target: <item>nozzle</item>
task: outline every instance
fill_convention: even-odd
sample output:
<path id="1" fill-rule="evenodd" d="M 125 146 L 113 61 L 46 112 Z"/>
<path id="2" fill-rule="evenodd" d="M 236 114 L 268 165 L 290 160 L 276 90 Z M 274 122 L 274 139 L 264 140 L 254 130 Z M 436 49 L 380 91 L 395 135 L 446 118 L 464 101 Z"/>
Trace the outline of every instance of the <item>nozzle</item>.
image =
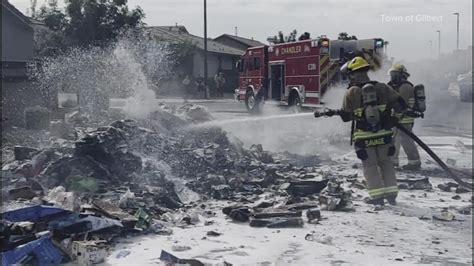
<path id="1" fill-rule="evenodd" d="M 321 111 L 316 111 L 315 110 L 314 115 L 316 118 L 323 117 L 330 117 L 335 115 L 339 115 L 339 110 L 335 110 L 326 108 Z"/>

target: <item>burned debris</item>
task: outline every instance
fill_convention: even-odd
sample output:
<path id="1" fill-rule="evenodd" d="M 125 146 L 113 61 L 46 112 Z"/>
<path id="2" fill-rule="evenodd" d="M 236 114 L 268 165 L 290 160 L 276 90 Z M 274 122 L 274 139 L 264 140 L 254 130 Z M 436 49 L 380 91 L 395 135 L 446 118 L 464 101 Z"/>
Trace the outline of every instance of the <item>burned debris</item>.
<path id="1" fill-rule="evenodd" d="M 355 211 L 353 190 L 366 187 L 364 182 L 354 174 L 342 175 L 337 171 L 320 167 L 321 160 L 314 156 L 304 159 L 299 155 L 269 153 L 260 145 L 252 145 L 248 149 L 219 127 L 193 127 L 194 123 L 210 119 L 203 108 L 188 104 L 178 108 L 163 105 L 145 121 L 124 119 L 91 128 L 74 124 L 75 138 L 64 139 L 46 148 L 13 145 L 10 161 L 2 166 L 2 193 L 10 210 L 2 213 L 2 262 L 7 263 L 56 263 L 74 261 L 84 264 L 101 263 L 118 237 L 125 235 L 152 234 L 164 236 L 173 234 L 173 227 L 187 227 L 199 224 L 211 225 L 216 214 L 205 205 L 210 201 L 227 202 L 221 210 L 231 221 L 254 227 L 277 228 L 301 228 L 306 223 L 317 224 L 324 219 L 323 211 Z M 433 189 L 427 178 L 408 178 L 399 182 L 408 189 Z M 163 251 L 162 261 L 187 262 Z M 204 237 L 218 237 L 223 233 L 210 229 Z M 47 251 L 49 255 L 40 259 L 34 255 Z M 447 191 L 446 187 L 457 189 L 451 184 L 437 186 Z M 171 251 L 180 252 L 184 246 L 177 246 Z M 116 256 L 128 256 L 122 252 Z"/>
<path id="2" fill-rule="evenodd" d="M 328 179 L 309 180 L 317 176 L 307 174 L 315 171 L 315 167 L 305 167 L 275 161 L 272 154 L 263 150 L 262 145 L 254 145 L 246 150 L 239 141 L 231 141 L 226 132 L 217 127 L 203 128 L 190 126 L 212 118 L 203 107 L 187 104 L 177 108 L 163 105 L 145 121 L 126 119 L 116 120 L 107 125 L 98 125 L 94 128 L 87 127 L 83 119 L 72 119 L 68 122 L 75 133 L 62 140 L 62 145 L 51 145 L 46 148 L 23 146 L 14 146 L 11 160 L 2 166 L 2 194 L 12 210 L 2 213 L 2 260 L 7 263 L 56 263 L 74 260 L 86 264 L 102 262 L 115 238 L 124 234 L 154 233 L 160 235 L 172 234 L 171 226 L 189 226 L 200 222 L 192 208 L 205 210 L 205 206 L 198 207 L 199 203 L 208 200 L 232 200 L 243 205 L 223 208 L 223 212 L 235 221 L 247 223 L 251 226 L 274 228 L 303 226 L 302 210 L 317 207 L 316 197 L 327 185 Z M 265 193 L 278 194 L 285 206 L 275 206 L 279 202 L 258 200 Z M 49 249 L 49 257 L 38 259 L 33 255 Z M 219 236 L 219 232 L 209 231 L 208 236 Z M 316 219 L 310 211 L 308 220 Z"/>

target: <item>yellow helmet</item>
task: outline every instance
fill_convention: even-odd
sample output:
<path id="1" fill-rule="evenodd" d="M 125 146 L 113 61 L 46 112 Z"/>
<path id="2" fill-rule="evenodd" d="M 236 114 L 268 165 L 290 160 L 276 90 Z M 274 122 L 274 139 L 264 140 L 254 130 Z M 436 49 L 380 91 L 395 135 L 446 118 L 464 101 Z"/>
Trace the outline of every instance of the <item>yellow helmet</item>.
<path id="1" fill-rule="evenodd" d="M 393 64 L 391 68 L 389 70 L 389 75 L 392 72 L 399 72 L 403 74 L 407 77 L 410 76 L 410 75 L 407 70 L 405 66 L 402 64 L 394 63 L 396 64 Z"/>
<path id="2" fill-rule="evenodd" d="M 358 56 L 356 57 L 355 57 L 351 60 L 345 63 L 341 68 L 341 72 L 345 73 L 347 72 L 351 72 L 365 68 L 369 69 L 370 65 L 363 57 Z"/>

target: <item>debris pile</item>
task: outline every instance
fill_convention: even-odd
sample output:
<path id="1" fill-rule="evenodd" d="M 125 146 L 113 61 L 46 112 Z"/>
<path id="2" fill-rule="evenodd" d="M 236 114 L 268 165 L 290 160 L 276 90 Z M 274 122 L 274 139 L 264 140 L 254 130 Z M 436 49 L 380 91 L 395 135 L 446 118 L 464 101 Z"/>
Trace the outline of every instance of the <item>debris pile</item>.
<path id="1" fill-rule="evenodd" d="M 89 129 L 83 119 L 73 119 L 75 140 L 56 139 L 55 144 L 45 148 L 18 146 L 13 149 L 14 160 L 2 166 L 2 191 L 10 210 L 2 213 L 2 260 L 6 263 L 32 263 L 47 264 L 77 260 L 81 264 L 99 263 L 104 259 L 115 238 L 124 234 L 154 233 L 160 235 L 174 234 L 170 226 L 193 226 L 217 214 L 206 208 L 206 200 L 226 200 L 234 202 L 222 210 L 231 220 L 255 227 L 280 228 L 303 226 L 305 222 L 317 223 L 322 219 L 321 210 L 338 211 L 353 211 L 351 190 L 344 185 L 363 186 L 363 182 L 353 176 L 349 178 L 338 176 L 337 171 L 321 170 L 319 157 L 304 157 L 288 154 L 272 154 L 263 150 L 262 145 L 254 145 L 247 149 L 237 140 L 218 127 L 193 127 L 192 124 L 213 119 L 204 108 L 187 104 L 178 108 L 163 105 L 145 121 L 123 119 Z M 178 262 L 186 261 L 166 254 L 167 261 Z M 35 254 L 41 254 L 47 250 L 50 257 L 38 258 Z M 219 233 L 210 231 L 208 237 L 217 237 Z"/>

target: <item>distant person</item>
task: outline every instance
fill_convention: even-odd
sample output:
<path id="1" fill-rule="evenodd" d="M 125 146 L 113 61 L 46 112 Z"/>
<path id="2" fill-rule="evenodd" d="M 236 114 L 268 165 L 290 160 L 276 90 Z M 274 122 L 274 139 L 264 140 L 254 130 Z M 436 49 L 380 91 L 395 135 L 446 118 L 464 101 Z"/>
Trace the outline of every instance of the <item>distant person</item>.
<path id="1" fill-rule="evenodd" d="M 220 72 L 214 76 L 214 79 L 218 96 L 218 98 L 224 99 L 224 89 L 225 83 L 226 81 L 223 73 L 221 72 Z"/>
<path id="2" fill-rule="evenodd" d="M 188 95 L 191 94 L 190 85 L 191 82 L 189 78 L 189 75 L 186 75 L 182 82 L 183 87 L 184 89 L 185 97 L 186 99 Z"/>
<path id="3" fill-rule="evenodd" d="M 413 84 L 407 80 L 410 75 L 404 65 L 398 64 L 394 64 L 389 71 L 390 79 L 388 83 L 405 101 L 409 108 L 413 109 L 415 104 L 415 90 Z M 399 167 L 399 152 L 402 146 L 408 158 L 408 164 L 401 167 L 405 170 L 419 170 L 421 167 L 421 162 L 419 153 L 416 145 L 412 139 L 404 133 L 397 129 L 395 133 L 395 138 L 394 142 L 395 148 L 395 153 L 392 158 L 393 165 Z M 410 131 L 413 129 L 416 116 L 411 116 L 408 114 L 403 116 L 399 115 L 400 120 L 399 123 L 404 127 Z"/>
<path id="4" fill-rule="evenodd" d="M 198 95 L 202 93 L 203 94 L 203 98 L 207 98 L 206 89 L 206 88 L 203 77 L 200 76 L 195 79 L 195 84 L 197 87 L 197 89 Z"/>

